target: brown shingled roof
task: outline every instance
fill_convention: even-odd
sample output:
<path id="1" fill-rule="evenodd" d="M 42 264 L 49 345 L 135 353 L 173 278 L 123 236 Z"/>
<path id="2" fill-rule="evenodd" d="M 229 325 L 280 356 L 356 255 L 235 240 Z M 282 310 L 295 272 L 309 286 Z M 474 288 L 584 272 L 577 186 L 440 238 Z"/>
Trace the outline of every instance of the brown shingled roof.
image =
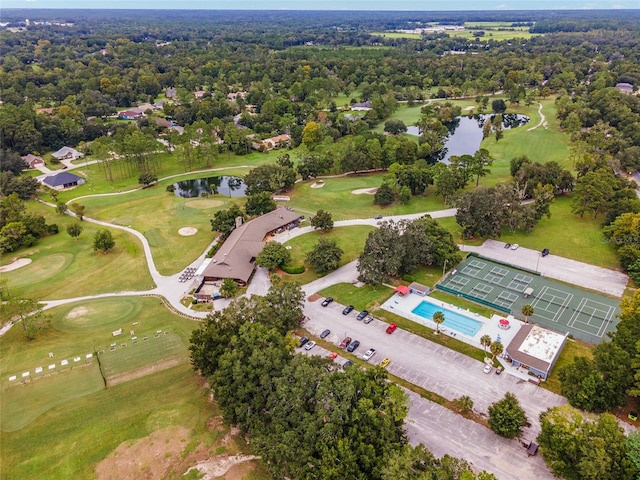
<path id="1" fill-rule="evenodd" d="M 280 207 L 275 210 L 248 222 L 233 230 L 227 239 L 214 256 L 211 262 L 205 269 L 203 273 L 204 277 L 229 278 L 237 279 L 247 283 L 256 265 L 250 261 L 257 256 L 265 245 L 264 238 L 268 233 L 299 219 L 299 215 L 284 208 Z"/>

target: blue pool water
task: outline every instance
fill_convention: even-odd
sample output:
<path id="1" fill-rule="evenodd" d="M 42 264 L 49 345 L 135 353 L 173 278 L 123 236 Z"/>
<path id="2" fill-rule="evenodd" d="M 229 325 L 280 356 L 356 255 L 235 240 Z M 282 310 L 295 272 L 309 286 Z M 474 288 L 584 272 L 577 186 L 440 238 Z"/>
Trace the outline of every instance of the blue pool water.
<path id="1" fill-rule="evenodd" d="M 472 319 L 447 308 L 440 307 L 426 301 L 422 301 L 412 312 L 413 313 L 427 319 L 432 320 L 434 312 L 441 311 L 445 314 L 445 320 L 440 326 L 451 329 L 469 336 L 474 336 L 480 329 L 483 325 L 483 323 Z"/>

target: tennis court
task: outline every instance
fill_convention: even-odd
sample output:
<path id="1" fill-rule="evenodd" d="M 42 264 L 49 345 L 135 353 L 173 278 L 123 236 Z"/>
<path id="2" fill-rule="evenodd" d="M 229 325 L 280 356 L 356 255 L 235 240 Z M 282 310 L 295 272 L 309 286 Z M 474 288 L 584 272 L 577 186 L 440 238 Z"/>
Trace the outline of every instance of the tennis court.
<path id="1" fill-rule="evenodd" d="M 608 332 L 614 331 L 618 321 L 619 305 L 617 300 L 543 277 L 536 273 L 525 271 L 516 267 L 487 259 L 471 253 L 468 258 L 451 271 L 437 286 L 437 288 L 490 307 L 502 312 L 512 314 L 517 318 L 524 319 L 521 310 L 522 305 L 529 304 L 534 307 L 534 314 L 530 317 L 531 322 L 561 333 L 566 333 L 593 344 L 599 344 Z"/>

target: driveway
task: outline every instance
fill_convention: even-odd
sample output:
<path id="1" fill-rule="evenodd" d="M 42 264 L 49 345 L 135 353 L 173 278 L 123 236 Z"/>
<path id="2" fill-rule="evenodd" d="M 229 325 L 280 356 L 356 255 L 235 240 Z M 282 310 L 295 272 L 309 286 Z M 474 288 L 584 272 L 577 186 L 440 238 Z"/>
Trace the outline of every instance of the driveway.
<path id="1" fill-rule="evenodd" d="M 493 240 L 486 240 L 481 247 L 462 245 L 461 249 L 466 252 L 475 252 L 487 258 L 503 262 L 534 271 L 538 271 L 541 275 L 621 298 L 628 282 L 628 276 L 621 272 L 592 265 L 551 254 L 543 258 L 539 251 L 521 247 L 516 250 L 504 249 L 504 242 Z"/>

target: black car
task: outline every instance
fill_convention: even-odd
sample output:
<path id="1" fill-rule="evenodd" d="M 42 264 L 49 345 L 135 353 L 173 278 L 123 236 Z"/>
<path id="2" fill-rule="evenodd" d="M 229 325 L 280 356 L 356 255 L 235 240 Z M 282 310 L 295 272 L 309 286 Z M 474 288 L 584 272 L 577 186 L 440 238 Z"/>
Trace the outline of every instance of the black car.
<path id="1" fill-rule="evenodd" d="M 504 248 L 507 249 L 511 248 L 511 244 L 509 243 L 505 243 Z"/>
<path id="2" fill-rule="evenodd" d="M 330 331 L 329 329 L 325 329 L 320 335 L 320 338 L 323 339 L 327 337 L 330 333 Z"/>
<path id="3" fill-rule="evenodd" d="M 363 310 L 356 316 L 357 320 L 362 320 L 370 313 L 366 310 Z"/>
<path id="4" fill-rule="evenodd" d="M 335 300 L 331 297 L 326 297 L 321 304 L 322 307 L 327 307 L 328 305 L 334 301 Z"/>
<path id="5" fill-rule="evenodd" d="M 342 366 L 343 370 L 344 369 L 348 367 L 353 365 L 354 364 L 351 360 L 347 360 Z"/>
<path id="6" fill-rule="evenodd" d="M 378 220 L 383 218 L 383 216 L 381 215 L 376 215 L 378 216 L 373 217 Z"/>
<path id="7" fill-rule="evenodd" d="M 353 352 L 359 347 L 360 343 L 358 340 L 354 340 L 348 345 L 347 350 L 349 352 Z"/>
<path id="8" fill-rule="evenodd" d="M 345 307 L 342 312 L 343 315 L 347 315 L 352 311 L 354 310 L 354 306 L 353 305 L 349 305 Z"/>
<path id="9" fill-rule="evenodd" d="M 304 346 L 309 340 L 310 339 L 306 336 L 303 336 L 300 340 L 299 346 L 300 348 Z"/>
<path id="10" fill-rule="evenodd" d="M 546 257 L 550 253 L 548 248 L 544 248 L 541 253 L 542 257 Z"/>

